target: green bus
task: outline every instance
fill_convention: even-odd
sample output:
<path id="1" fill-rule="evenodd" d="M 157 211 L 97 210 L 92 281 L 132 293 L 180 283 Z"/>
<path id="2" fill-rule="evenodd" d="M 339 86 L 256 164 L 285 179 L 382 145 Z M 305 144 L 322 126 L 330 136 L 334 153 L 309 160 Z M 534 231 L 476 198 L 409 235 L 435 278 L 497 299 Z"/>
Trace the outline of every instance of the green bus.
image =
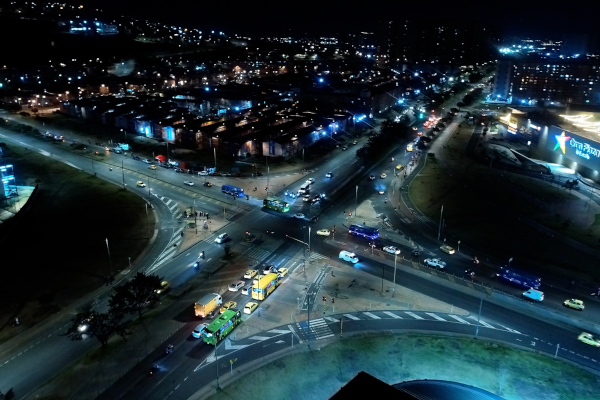
<path id="1" fill-rule="evenodd" d="M 226 336 L 241 322 L 241 311 L 234 309 L 230 309 L 225 311 L 204 330 L 203 334 L 203 342 L 210 344 L 215 345 L 221 341 Z"/>
<path id="2" fill-rule="evenodd" d="M 266 198 L 268 199 L 264 199 L 263 204 L 264 207 L 272 209 L 281 212 L 288 212 L 289 210 L 289 203 L 286 202 L 275 198 Z"/>

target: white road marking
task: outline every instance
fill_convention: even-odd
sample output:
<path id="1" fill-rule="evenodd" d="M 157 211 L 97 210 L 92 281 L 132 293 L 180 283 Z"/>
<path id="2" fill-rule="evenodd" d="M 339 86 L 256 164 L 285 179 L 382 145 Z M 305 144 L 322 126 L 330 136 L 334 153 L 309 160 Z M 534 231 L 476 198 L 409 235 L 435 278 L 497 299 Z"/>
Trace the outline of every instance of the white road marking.
<path id="1" fill-rule="evenodd" d="M 389 311 L 384 311 L 383 313 L 389 316 L 390 316 L 395 319 L 401 319 L 403 318 Z"/>
<path id="2" fill-rule="evenodd" d="M 446 320 L 440 317 L 433 313 L 425 313 L 428 315 L 434 318 L 439 321 L 446 321 Z"/>
<path id="3" fill-rule="evenodd" d="M 465 324 L 469 324 L 469 322 L 455 315 L 450 315 L 450 317 L 461 323 Z"/>
<path id="4" fill-rule="evenodd" d="M 380 317 L 376 315 L 369 312 L 363 312 L 363 314 L 368 316 L 373 319 L 381 319 Z"/>
<path id="5" fill-rule="evenodd" d="M 359 320 L 361 319 L 351 314 L 344 314 L 344 316 L 350 319 L 355 320 Z"/>
<path id="6" fill-rule="evenodd" d="M 411 312 L 404 312 L 408 315 L 414 318 L 420 320 L 422 320 L 425 319 Z"/>

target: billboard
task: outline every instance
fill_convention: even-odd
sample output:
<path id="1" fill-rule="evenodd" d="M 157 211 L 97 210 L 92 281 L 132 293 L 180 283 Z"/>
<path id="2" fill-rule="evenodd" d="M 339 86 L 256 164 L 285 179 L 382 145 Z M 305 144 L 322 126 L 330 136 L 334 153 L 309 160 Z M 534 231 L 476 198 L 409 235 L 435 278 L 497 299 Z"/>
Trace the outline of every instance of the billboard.
<path id="1" fill-rule="evenodd" d="M 559 163 L 563 163 L 560 158 L 567 159 L 592 170 L 600 170 L 600 143 L 592 141 L 555 126 L 550 126 L 548 133 L 548 137 L 546 143 L 546 149 L 556 155 Z"/>

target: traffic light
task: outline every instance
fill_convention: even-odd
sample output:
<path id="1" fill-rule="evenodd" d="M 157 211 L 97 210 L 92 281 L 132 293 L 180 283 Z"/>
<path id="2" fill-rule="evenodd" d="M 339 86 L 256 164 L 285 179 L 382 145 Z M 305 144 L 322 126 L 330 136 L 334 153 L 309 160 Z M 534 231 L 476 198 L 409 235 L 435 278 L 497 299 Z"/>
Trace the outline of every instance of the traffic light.
<path id="1" fill-rule="evenodd" d="M 334 298 L 330 299 L 332 300 L 332 304 L 334 304 Z"/>
<path id="2" fill-rule="evenodd" d="M 326 302 L 327 299 L 326 296 L 323 296 L 322 298 L 323 302 Z"/>

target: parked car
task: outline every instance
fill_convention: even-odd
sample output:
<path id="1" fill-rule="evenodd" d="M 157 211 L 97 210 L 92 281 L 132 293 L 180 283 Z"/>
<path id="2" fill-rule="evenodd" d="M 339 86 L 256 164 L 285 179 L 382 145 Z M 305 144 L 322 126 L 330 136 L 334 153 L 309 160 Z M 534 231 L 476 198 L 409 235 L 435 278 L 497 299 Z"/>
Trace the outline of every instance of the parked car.
<path id="1" fill-rule="evenodd" d="M 317 231 L 317 235 L 324 236 L 329 236 L 331 234 L 330 230 L 326 229 L 322 229 Z"/>
<path id="2" fill-rule="evenodd" d="M 148 159 L 144 159 L 142 160 L 144 163 L 151 164 L 153 164 L 151 163 L 153 162 Z"/>
<path id="3" fill-rule="evenodd" d="M 190 181 L 184 181 L 184 184 L 190 186 L 194 186 L 194 182 Z"/>
<path id="4" fill-rule="evenodd" d="M 211 187 L 214 185 L 210 182 L 204 182 L 203 186 L 207 187 Z"/>
<path id="5" fill-rule="evenodd" d="M 136 155 L 133 155 L 132 158 L 134 160 L 140 160 L 140 157 Z"/>
<path id="6" fill-rule="evenodd" d="M 150 164 L 149 169 L 156 170 L 157 169 L 156 165 L 151 165 Z"/>

